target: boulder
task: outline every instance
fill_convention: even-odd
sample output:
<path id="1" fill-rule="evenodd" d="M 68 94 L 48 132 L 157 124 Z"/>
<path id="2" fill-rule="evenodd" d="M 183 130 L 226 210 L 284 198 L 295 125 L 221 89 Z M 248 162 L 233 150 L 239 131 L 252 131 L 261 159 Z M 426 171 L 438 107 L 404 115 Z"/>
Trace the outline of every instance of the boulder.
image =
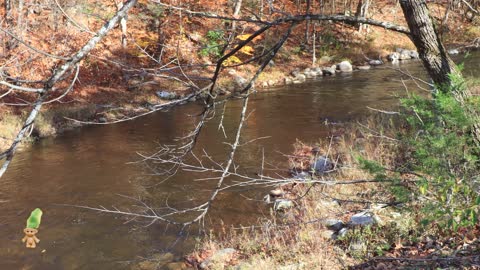
<path id="1" fill-rule="evenodd" d="M 376 223 L 375 219 L 373 214 L 369 212 L 362 212 L 351 216 L 350 220 L 350 224 L 354 226 L 364 226 L 371 225 L 375 223 Z"/>
<path id="2" fill-rule="evenodd" d="M 348 231 L 348 229 L 344 227 L 345 228 L 340 229 L 337 234 L 338 237 L 345 237 Z"/>
<path id="3" fill-rule="evenodd" d="M 397 61 L 399 59 L 400 55 L 399 53 L 395 52 L 392 53 L 387 56 L 387 59 L 392 62 L 395 61 Z"/>
<path id="4" fill-rule="evenodd" d="M 172 100 L 178 98 L 177 94 L 175 92 L 171 92 L 162 90 L 163 91 L 156 91 L 156 95 L 160 98 L 166 100 Z"/>
<path id="5" fill-rule="evenodd" d="M 299 74 L 294 78 L 293 83 L 301 83 L 305 82 L 307 77 L 303 74 L 299 73 L 301 74 Z"/>
<path id="6" fill-rule="evenodd" d="M 293 82 L 291 78 L 289 77 L 285 77 L 284 80 L 284 84 L 287 85 L 294 83 Z"/>
<path id="7" fill-rule="evenodd" d="M 294 207 L 294 205 L 293 201 L 286 199 L 277 199 L 274 204 L 274 210 L 277 211 L 285 211 L 289 209 Z"/>
<path id="8" fill-rule="evenodd" d="M 335 74 L 335 68 L 329 67 L 323 67 L 322 70 L 322 74 L 325 76 L 330 76 Z"/>
<path id="9" fill-rule="evenodd" d="M 353 67 L 349 61 L 344 61 L 340 62 L 337 66 L 337 69 L 341 71 L 342 72 L 351 72 L 353 71 Z"/>
<path id="10" fill-rule="evenodd" d="M 318 174 L 328 173 L 330 171 L 334 169 L 334 164 L 327 158 L 323 156 L 319 156 L 311 166 L 311 170 Z"/>
<path id="11" fill-rule="evenodd" d="M 293 77 L 298 77 L 296 76 L 300 74 L 300 70 L 298 69 L 294 69 L 294 70 L 290 72 L 290 75 Z"/>
<path id="12" fill-rule="evenodd" d="M 377 60 L 371 59 L 373 60 L 369 60 L 368 64 L 372 66 L 378 66 L 384 64 L 382 60 Z"/>
<path id="13" fill-rule="evenodd" d="M 409 52 L 411 59 L 419 59 L 419 55 L 417 51 L 415 50 L 410 50 Z"/>
<path id="14" fill-rule="evenodd" d="M 341 229 L 345 227 L 345 225 L 343 222 L 343 221 L 336 219 L 327 219 L 322 221 L 322 224 L 326 226 L 329 230 L 337 232 L 341 230 Z"/>
<path id="15" fill-rule="evenodd" d="M 411 59 L 410 51 L 408 50 L 404 50 L 399 54 L 399 58 L 397 59 L 402 60 L 407 60 Z"/>
<path id="16" fill-rule="evenodd" d="M 458 49 L 450 49 L 452 50 L 448 50 L 448 54 L 452 55 L 456 55 L 460 53 Z"/>
<path id="17" fill-rule="evenodd" d="M 315 73 L 315 76 L 322 76 L 322 69 L 319 67 L 315 67 L 317 68 L 313 68 L 312 71 L 313 72 Z"/>
<path id="18" fill-rule="evenodd" d="M 310 68 L 306 68 L 303 72 L 303 73 L 306 77 L 307 78 L 312 78 L 316 76 L 316 73 L 311 70 Z"/>

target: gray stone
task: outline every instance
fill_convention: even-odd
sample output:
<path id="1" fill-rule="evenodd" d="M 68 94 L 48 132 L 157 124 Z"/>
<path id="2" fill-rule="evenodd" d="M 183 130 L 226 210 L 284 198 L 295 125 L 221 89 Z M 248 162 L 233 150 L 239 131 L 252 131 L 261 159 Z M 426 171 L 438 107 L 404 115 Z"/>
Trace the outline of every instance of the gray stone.
<path id="1" fill-rule="evenodd" d="M 396 52 L 392 52 L 394 53 L 389 54 L 387 57 L 388 60 L 393 62 L 394 61 L 398 60 L 400 56 L 400 54 Z"/>
<path id="2" fill-rule="evenodd" d="M 284 80 L 284 84 L 287 85 L 294 83 L 293 82 L 291 78 L 289 77 L 285 77 Z"/>
<path id="3" fill-rule="evenodd" d="M 296 70 L 291 71 L 290 75 L 293 77 L 295 77 L 300 74 L 300 70 L 298 69 L 294 69 Z"/>
<path id="4" fill-rule="evenodd" d="M 402 60 L 408 60 L 412 58 L 410 54 L 410 51 L 408 50 L 404 50 L 399 54 L 399 58 L 397 59 Z"/>
<path id="5" fill-rule="evenodd" d="M 377 66 L 385 64 L 382 62 L 384 61 L 379 60 L 375 60 L 373 59 L 368 61 L 369 65 L 373 66 Z"/>
<path id="6" fill-rule="evenodd" d="M 165 90 L 161 91 L 156 91 L 156 94 L 159 98 L 167 100 L 172 100 L 177 98 L 177 94 L 174 92 L 164 91 Z"/>
<path id="7" fill-rule="evenodd" d="M 346 228 L 342 228 L 342 229 L 338 231 L 337 236 L 340 237 L 345 237 L 348 232 L 348 229 Z"/>
<path id="8" fill-rule="evenodd" d="M 106 123 L 107 121 L 108 120 L 104 117 L 100 117 L 98 120 L 99 123 Z"/>
<path id="9" fill-rule="evenodd" d="M 328 229 L 337 232 L 341 230 L 345 225 L 343 222 L 343 221 L 335 219 L 327 219 L 323 221 L 322 220 L 322 224 L 326 226 L 327 228 Z"/>
<path id="10" fill-rule="evenodd" d="M 294 205 L 293 201 L 286 199 L 277 199 L 274 204 L 274 210 L 277 211 L 284 211 L 294 207 Z"/>
<path id="11" fill-rule="evenodd" d="M 333 170 L 334 166 L 334 164 L 327 158 L 323 156 L 319 156 L 315 161 L 311 168 L 311 170 L 318 174 L 321 174 L 329 172 L 329 171 Z"/>
<path id="12" fill-rule="evenodd" d="M 311 71 L 307 71 L 309 72 L 304 72 L 304 74 L 306 77 L 307 78 L 314 78 L 316 75 L 316 73 Z"/>
<path id="13" fill-rule="evenodd" d="M 314 72 L 316 76 L 322 76 L 323 72 L 322 74 L 322 69 L 320 67 L 316 67 L 312 69 L 312 72 Z"/>
<path id="14" fill-rule="evenodd" d="M 362 212 L 352 216 L 350 219 L 350 224 L 354 226 L 364 226 L 371 225 L 375 223 L 375 218 L 374 218 L 372 213 L 366 212 Z"/>
<path id="15" fill-rule="evenodd" d="M 448 54 L 453 55 L 459 54 L 460 53 L 458 49 L 450 49 L 452 50 L 448 50 Z"/>
<path id="16" fill-rule="evenodd" d="M 344 61 L 340 62 L 337 66 L 337 68 L 342 72 L 352 72 L 353 70 L 353 68 L 350 62 L 348 61 Z"/>
<path id="17" fill-rule="evenodd" d="M 331 67 L 323 67 L 322 70 L 322 74 L 325 76 L 330 76 L 335 74 L 335 69 Z"/>
<path id="18" fill-rule="evenodd" d="M 409 52 L 411 59 L 419 59 L 419 55 L 417 51 L 415 50 L 410 50 Z"/>
<path id="19" fill-rule="evenodd" d="M 307 77 L 303 74 L 299 74 L 295 77 L 294 81 L 305 82 Z"/>

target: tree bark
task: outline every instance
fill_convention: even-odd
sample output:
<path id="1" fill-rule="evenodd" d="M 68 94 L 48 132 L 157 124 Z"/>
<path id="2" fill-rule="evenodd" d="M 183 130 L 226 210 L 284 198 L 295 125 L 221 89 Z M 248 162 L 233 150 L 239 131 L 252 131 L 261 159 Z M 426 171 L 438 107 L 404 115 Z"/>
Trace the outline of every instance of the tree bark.
<path id="1" fill-rule="evenodd" d="M 447 53 L 442 43 L 429 14 L 428 8 L 425 0 L 400 0 L 400 2 L 404 15 L 410 29 L 411 34 L 410 36 L 418 51 L 425 68 L 435 84 L 435 91 L 441 91 L 444 93 L 451 94 L 464 108 L 466 112 L 473 120 L 471 131 L 476 146 L 480 148 L 480 117 L 476 109 L 467 103 L 467 99 L 473 96 L 466 86 L 461 73 Z"/>
<path id="2" fill-rule="evenodd" d="M 446 91 L 447 88 L 452 86 L 451 74 L 461 75 L 455 64 L 451 59 L 447 53 L 443 45 L 432 21 L 430 17 L 428 8 L 425 0 L 400 0 L 400 4 L 411 33 L 411 38 L 417 49 L 420 57 L 428 73 L 437 87 Z"/>

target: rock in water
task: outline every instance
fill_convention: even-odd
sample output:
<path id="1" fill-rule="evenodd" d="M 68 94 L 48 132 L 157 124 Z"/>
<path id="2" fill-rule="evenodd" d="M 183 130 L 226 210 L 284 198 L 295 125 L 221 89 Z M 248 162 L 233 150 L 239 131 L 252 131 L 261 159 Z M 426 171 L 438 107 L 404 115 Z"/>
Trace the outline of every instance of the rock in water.
<path id="1" fill-rule="evenodd" d="M 387 57 L 388 60 L 394 62 L 392 61 L 396 61 L 398 60 L 400 55 L 398 54 L 400 53 L 394 52 L 390 54 Z"/>
<path id="2" fill-rule="evenodd" d="M 353 68 L 350 62 L 348 61 L 343 61 L 339 63 L 337 67 L 341 72 L 352 72 L 353 70 Z"/>
<path id="3" fill-rule="evenodd" d="M 371 60 L 367 63 L 369 63 L 369 65 L 374 66 L 382 65 L 383 63 L 383 61 L 379 60 Z"/>
<path id="4" fill-rule="evenodd" d="M 322 68 L 322 74 L 325 76 L 330 76 L 335 74 L 335 69 L 331 67 L 326 67 Z"/>

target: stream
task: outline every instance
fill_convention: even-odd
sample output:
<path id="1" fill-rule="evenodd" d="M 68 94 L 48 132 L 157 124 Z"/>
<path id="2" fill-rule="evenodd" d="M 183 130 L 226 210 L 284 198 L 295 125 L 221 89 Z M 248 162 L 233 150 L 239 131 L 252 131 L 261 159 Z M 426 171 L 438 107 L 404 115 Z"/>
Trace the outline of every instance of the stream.
<path id="1" fill-rule="evenodd" d="M 165 112 L 160 112 L 128 122 L 103 126 L 88 126 L 69 131 L 56 137 L 43 139 L 18 153 L 6 174 L 0 182 L 0 269 L 130 269 L 138 262 L 154 254 L 170 252 L 178 258 L 193 249 L 198 230 L 190 230 L 188 239 L 175 242 L 178 228 L 160 223 L 149 224 L 148 220 L 128 221 L 127 217 L 68 206 L 76 205 L 136 210 L 137 198 L 159 209 L 167 204 L 179 207 L 196 205 L 207 200 L 215 181 L 194 181 L 205 176 L 189 172 L 181 172 L 165 181 L 144 164 L 134 162 L 140 160 L 138 153 L 151 154 L 162 144 L 175 144 L 175 139 L 188 133 L 195 123 L 195 116 L 201 109 L 200 105 L 191 103 Z M 243 141 L 265 137 L 239 148 L 235 160 L 239 172 L 251 175 L 259 172 L 263 155 L 270 166 L 288 170 L 287 155 L 293 150 L 292 144 L 298 139 L 305 142 L 315 142 L 328 136 L 331 126 L 324 123 L 353 121 L 369 112 L 368 107 L 386 110 L 397 110 L 399 95 L 406 93 L 400 78 L 408 79 L 392 68 L 392 64 L 388 63 L 370 70 L 319 78 L 302 84 L 285 86 L 253 95 L 249 104 L 250 115 L 242 133 Z M 269 206 L 246 197 L 261 200 L 266 189 L 244 189 L 227 191 L 220 194 L 206 220 L 206 224 L 245 225 L 254 224 L 258 219 L 269 215 Z M 223 121 L 227 138 L 218 130 L 219 116 L 209 122 L 199 138 L 196 152 L 201 153 L 203 149 L 216 161 L 225 162 L 228 148 L 223 142 L 232 142 L 237 125 L 242 104 L 239 99 L 227 104 Z M 35 249 L 27 249 L 21 241 L 26 220 L 32 210 L 39 207 L 44 213 L 38 235 L 41 241 Z M 465 62 L 464 75 L 471 77 L 480 77 L 480 53 L 473 53 Z M 419 60 L 399 64 L 402 69 L 424 79 L 426 75 Z M 418 87 L 410 80 L 405 83 L 413 91 Z"/>

